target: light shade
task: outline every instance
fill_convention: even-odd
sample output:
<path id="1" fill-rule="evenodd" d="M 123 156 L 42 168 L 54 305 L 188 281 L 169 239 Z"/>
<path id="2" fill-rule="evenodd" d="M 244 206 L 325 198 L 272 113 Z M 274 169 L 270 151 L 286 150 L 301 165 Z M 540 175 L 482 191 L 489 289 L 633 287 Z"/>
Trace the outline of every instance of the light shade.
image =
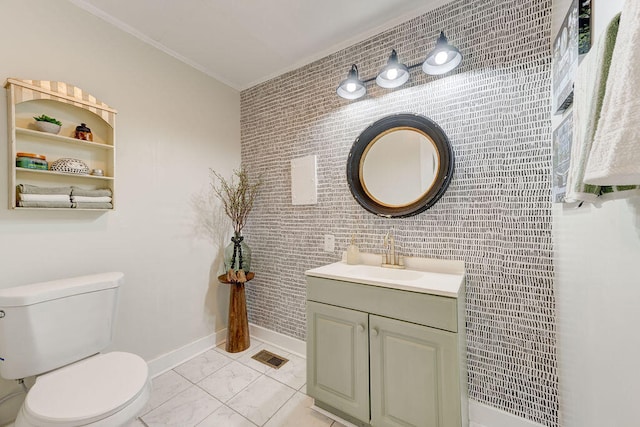
<path id="1" fill-rule="evenodd" d="M 428 55 L 422 66 L 423 71 L 427 74 L 432 75 L 437 75 L 446 73 L 456 68 L 462 62 L 462 56 L 459 50 L 453 46 L 449 45 L 446 37 L 443 32 L 441 32 L 435 47 Z"/>
<path id="2" fill-rule="evenodd" d="M 381 70 L 376 79 L 376 83 L 381 87 L 386 88 L 397 88 L 409 80 L 409 71 L 406 65 L 399 63 L 396 51 L 394 49 L 391 54 L 385 67 Z"/>
<path id="3" fill-rule="evenodd" d="M 360 98 L 366 94 L 366 88 L 363 82 L 359 79 L 357 66 L 354 64 L 349 71 L 347 79 L 343 80 L 340 84 L 337 89 L 337 93 L 340 97 L 351 100 Z"/>

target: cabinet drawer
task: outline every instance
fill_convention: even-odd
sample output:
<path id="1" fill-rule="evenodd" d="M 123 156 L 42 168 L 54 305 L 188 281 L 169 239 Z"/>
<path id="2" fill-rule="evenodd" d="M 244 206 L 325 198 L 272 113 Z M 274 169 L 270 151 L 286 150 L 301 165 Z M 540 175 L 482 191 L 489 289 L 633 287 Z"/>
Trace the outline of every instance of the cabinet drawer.
<path id="1" fill-rule="evenodd" d="M 307 276 L 307 300 L 314 301 L 357 310 L 454 332 L 458 332 L 457 309 L 457 299 L 440 296 L 348 282 Z"/>

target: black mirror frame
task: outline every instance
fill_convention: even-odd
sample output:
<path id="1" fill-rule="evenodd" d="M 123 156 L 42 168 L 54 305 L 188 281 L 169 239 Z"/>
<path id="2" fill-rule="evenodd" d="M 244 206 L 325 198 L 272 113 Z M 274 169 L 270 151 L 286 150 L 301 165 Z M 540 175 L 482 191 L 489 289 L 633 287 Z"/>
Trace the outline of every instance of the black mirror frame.
<path id="1" fill-rule="evenodd" d="M 385 117 L 375 122 L 365 129 L 356 139 L 350 151 L 347 163 L 347 181 L 352 194 L 356 201 L 368 211 L 379 216 L 400 218 L 416 215 L 430 208 L 442 197 L 449 185 L 454 171 L 454 155 L 452 147 L 444 131 L 434 122 L 426 117 L 416 114 L 401 113 Z M 367 151 L 367 147 L 382 134 L 399 127 L 406 128 L 412 128 L 429 136 L 435 145 L 439 155 L 439 167 L 433 184 L 427 192 L 417 201 L 402 207 L 392 207 L 381 205 L 368 195 L 361 181 L 360 172 L 363 154 Z"/>

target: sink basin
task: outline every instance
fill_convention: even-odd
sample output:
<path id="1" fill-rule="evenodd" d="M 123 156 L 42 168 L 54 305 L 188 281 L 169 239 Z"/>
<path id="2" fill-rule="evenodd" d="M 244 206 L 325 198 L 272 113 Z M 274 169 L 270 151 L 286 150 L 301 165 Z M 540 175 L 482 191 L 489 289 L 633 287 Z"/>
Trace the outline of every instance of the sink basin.
<path id="1" fill-rule="evenodd" d="M 362 264 L 356 265 L 350 265 L 343 262 L 338 262 L 306 271 L 307 276 L 331 279 L 391 288 L 457 298 L 464 281 L 464 272 L 463 267 L 456 269 L 446 268 L 438 269 L 437 267 L 445 264 L 450 265 L 457 262 L 451 261 L 429 260 L 427 264 L 416 262 L 415 264 L 426 265 L 430 268 L 422 270 L 409 268 L 403 269 L 386 268 L 379 265 Z"/>

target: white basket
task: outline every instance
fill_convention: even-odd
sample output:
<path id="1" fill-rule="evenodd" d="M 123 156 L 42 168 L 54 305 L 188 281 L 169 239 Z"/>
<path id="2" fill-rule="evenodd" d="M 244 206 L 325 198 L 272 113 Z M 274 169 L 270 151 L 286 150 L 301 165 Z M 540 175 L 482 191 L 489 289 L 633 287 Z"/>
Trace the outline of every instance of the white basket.
<path id="1" fill-rule="evenodd" d="M 61 126 L 54 123 L 43 121 L 36 121 L 35 125 L 38 130 L 41 131 L 54 134 L 58 134 L 61 130 Z"/>
<path id="2" fill-rule="evenodd" d="M 72 174 L 89 174 L 89 167 L 82 161 L 78 159 L 68 158 L 62 158 L 52 162 L 50 166 L 50 170 L 53 171 Z"/>

